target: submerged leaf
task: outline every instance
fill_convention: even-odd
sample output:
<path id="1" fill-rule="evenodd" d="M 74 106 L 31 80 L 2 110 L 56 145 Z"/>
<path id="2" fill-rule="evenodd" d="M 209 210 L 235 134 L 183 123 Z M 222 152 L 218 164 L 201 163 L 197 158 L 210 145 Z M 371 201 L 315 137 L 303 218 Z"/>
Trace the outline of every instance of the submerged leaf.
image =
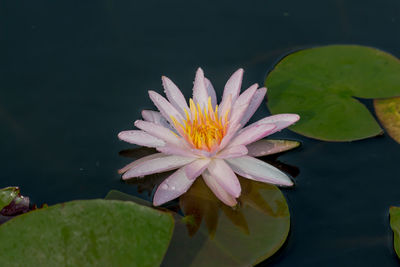
<path id="1" fill-rule="evenodd" d="M 266 84 L 269 89 L 269 108 L 273 114 L 284 113 L 298 113 L 302 118 L 291 129 L 300 134 L 317 139 L 329 141 L 349 141 L 363 139 L 381 134 L 382 130 L 366 107 L 354 97 L 370 99 L 400 96 L 400 61 L 392 55 L 379 50 L 368 47 L 353 45 L 332 45 L 303 50 L 289 55 L 279 62 L 269 74 L 266 80 Z"/>
<path id="2" fill-rule="evenodd" d="M 20 216 L 0 226 L 0 263 L 5 266 L 25 266 L 28 260 L 30 266 L 156 266 L 160 264 L 167 248 L 173 231 L 173 220 L 170 214 L 162 212 L 130 202 L 102 200 L 86 200 L 69 202 L 30 212 Z"/>
<path id="3" fill-rule="evenodd" d="M 397 142 L 400 143 L 400 96 L 395 98 L 383 99 L 374 99 L 374 105 L 375 111 L 379 120 L 387 131 L 390 136 Z"/>
<path id="4" fill-rule="evenodd" d="M 390 224 L 392 229 L 394 233 L 394 247 L 397 254 L 400 259 L 400 207 L 391 207 L 390 210 Z"/>

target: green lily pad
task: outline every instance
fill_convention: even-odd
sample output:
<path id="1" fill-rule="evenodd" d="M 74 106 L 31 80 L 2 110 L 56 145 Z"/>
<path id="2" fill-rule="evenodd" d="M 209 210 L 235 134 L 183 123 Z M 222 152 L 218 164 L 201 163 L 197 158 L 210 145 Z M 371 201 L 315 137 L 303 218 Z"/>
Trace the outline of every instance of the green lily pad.
<path id="1" fill-rule="evenodd" d="M 19 196 L 20 191 L 18 187 L 8 187 L 0 189 L 0 210 L 9 205 L 15 198 Z"/>
<path id="2" fill-rule="evenodd" d="M 251 266 L 261 262 L 276 253 L 284 243 L 288 235 L 290 227 L 290 216 L 287 203 L 281 191 L 275 186 L 261 183 L 242 178 L 240 180 L 242 187 L 242 194 L 240 198 L 240 205 L 236 210 L 221 203 L 199 177 L 186 194 L 180 197 L 180 207 L 184 217 L 175 212 L 176 221 L 174 233 L 170 246 L 163 262 L 163 266 L 209 266 Z M 137 201 L 137 198 L 117 191 L 112 191 L 106 197 L 110 199 L 116 199 Z"/>
<path id="3" fill-rule="evenodd" d="M 86 200 L 69 202 L 30 212 L 13 219 L 0 226 L 0 261 L 2 266 L 159 266 L 166 251 L 173 231 L 173 219 L 170 214 L 162 212 L 130 202 L 99 200 Z"/>
<path id="4" fill-rule="evenodd" d="M 268 107 L 273 114 L 284 113 L 298 113 L 302 118 L 290 129 L 300 134 L 313 138 L 328 141 L 349 141 L 363 139 L 381 134 L 382 130 L 368 110 L 357 98 L 373 99 L 400 96 L 400 61 L 392 55 L 373 48 L 354 45 L 333 45 L 308 49 L 293 53 L 282 59 L 267 76 L 266 85 L 269 89 L 268 94 Z"/>
<path id="5" fill-rule="evenodd" d="M 390 224 L 392 229 L 394 233 L 394 247 L 397 254 L 400 259 L 400 207 L 391 207 L 390 210 Z"/>
<path id="6" fill-rule="evenodd" d="M 383 99 L 374 99 L 374 105 L 375 111 L 379 120 L 382 124 L 388 133 L 396 142 L 400 143 L 400 96 L 395 98 Z"/>
<path id="7" fill-rule="evenodd" d="M 198 252 L 191 257 L 190 266 L 250 266 L 258 264 L 271 256 L 280 249 L 286 240 L 290 227 L 290 215 L 287 203 L 282 193 L 276 186 L 253 181 L 239 177 L 242 188 L 242 193 L 239 199 L 240 204 L 238 208 L 234 209 L 221 203 L 206 185 L 202 179 L 197 179 L 188 192 L 180 198 L 180 206 L 184 214 L 193 218 L 190 224 L 186 224 L 187 232 L 186 236 L 181 233 L 182 240 L 178 244 L 185 244 L 185 249 Z M 181 245 L 177 245 L 175 233 L 165 260 L 171 266 L 186 266 L 187 259 L 172 256 L 171 252 L 182 250 Z"/>

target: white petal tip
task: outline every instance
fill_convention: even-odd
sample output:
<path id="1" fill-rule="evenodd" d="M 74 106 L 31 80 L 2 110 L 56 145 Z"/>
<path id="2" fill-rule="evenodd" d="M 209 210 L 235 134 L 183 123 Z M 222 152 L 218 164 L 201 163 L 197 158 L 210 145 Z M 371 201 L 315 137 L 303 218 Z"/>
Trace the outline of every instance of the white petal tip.
<path id="1" fill-rule="evenodd" d="M 156 207 L 161 205 L 165 203 L 159 202 L 158 202 L 155 200 L 153 200 L 153 206 L 157 206 Z"/>
<path id="2" fill-rule="evenodd" d="M 233 195 L 231 195 L 235 198 L 239 198 L 241 194 L 240 190 L 239 192 L 237 192 Z"/>
<path id="3" fill-rule="evenodd" d="M 157 93 L 156 92 L 152 90 L 148 90 L 149 97 L 152 99 L 156 94 L 157 96 Z"/>
<path id="4" fill-rule="evenodd" d="M 165 192 L 163 192 L 159 189 L 158 188 L 153 198 L 153 205 L 156 206 L 160 206 L 172 200 L 173 199 L 166 198 L 161 195 L 165 194 Z"/>
<path id="5" fill-rule="evenodd" d="M 282 181 L 280 184 L 280 186 L 285 187 L 290 187 L 294 186 L 294 183 L 289 177 L 288 180 Z"/>
<path id="6" fill-rule="evenodd" d="M 141 120 L 136 120 L 134 123 L 134 124 L 137 128 L 139 124 L 140 126 Z"/>
<path id="7" fill-rule="evenodd" d="M 300 117 L 299 115 L 294 113 L 289 113 L 291 114 L 286 114 L 290 116 L 290 121 L 293 123 L 297 122 L 300 118 Z"/>
<path id="8" fill-rule="evenodd" d="M 130 177 L 124 174 L 123 176 L 122 174 L 122 180 L 128 180 L 134 177 Z"/>
<path id="9" fill-rule="evenodd" d="M 165 86 L 165 84 L 171 81 L 170 80 L 169 78 L 165 76 L 161 76 L 161 78 L 164 88 Z"/>
<path id="10" fill-rule="evenodd" d="M 236 73 L 240 73 L 243 74 L 244 73 L 244 69 L 243 68 L 239 68 L 236 72 Z"/>

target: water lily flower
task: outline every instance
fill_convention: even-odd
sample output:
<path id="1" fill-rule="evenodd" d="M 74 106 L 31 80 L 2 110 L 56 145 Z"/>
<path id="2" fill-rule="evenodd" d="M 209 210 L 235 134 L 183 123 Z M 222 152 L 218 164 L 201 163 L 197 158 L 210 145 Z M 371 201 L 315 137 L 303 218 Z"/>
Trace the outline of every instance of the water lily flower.
<path id="1" fill-rule="evenodd" d="M 120 170 L 123 180 L 178 169 L 162 182 L 154 194 L 153 205 L 159 206 L 184 194 L 199 176 L 203 177 L 204 181 L 214 194 L 226 205 L 235 206 L 241 193 L 241 187 L 236 174 L 249 179 L 281 186 L 292 186 L 293 182 L 287 175 L 269 164 L 254 157 L 267 154 L 271 147 L 260 139 L 285 128 L 299 120 L 299 116 L 295 114 L 282 114 L 270 116 L 244 127 L 262 102 L 266 93 L 266 88 L 258 88 L 258 84 L 254 84 L 240 94 L 243 75 L 243 69 L 237 70 L 226 83 L 220 105 L 217 105 L 216 93 L 210 81 L 204 77 L 203 69 L 199 68 L 196 74 L 193 90 L 193 98 L 189 100 L 189 106 L 178 87 L 167 77 L 163 76 L 162 81 L 167 99 L 153 91 L 149 91 L 149 96 L 160 112 L 145 110 L 141 113 L 144 120 L 135 120 L 135 125 L 139 130 L 122 131 L 117 135 L 121 140 L 134 144 L 154 148 L 159 152 L 139 159 L 131 163 Z"/>

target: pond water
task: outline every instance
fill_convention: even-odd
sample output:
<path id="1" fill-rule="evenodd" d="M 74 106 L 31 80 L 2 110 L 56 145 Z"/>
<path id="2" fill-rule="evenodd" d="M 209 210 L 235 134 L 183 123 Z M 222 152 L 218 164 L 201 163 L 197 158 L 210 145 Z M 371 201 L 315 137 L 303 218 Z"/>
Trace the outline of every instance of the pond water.
<path id="1" fill-rule="evenodd" d="M 280 58 L 290 52 L 301 48 L 336 43 L 352 43 L 376 47 L 400 57 L 400 2 L 395 0 L 361 1 L 328 0 L 324 1 L 204 1 L 190 3 L 186 1 L 104 1 L 91 2 L 69 1 L 64 3 L 47 1 L 0 2 L 0 130 L 1 164 L 0 187 L 16 185 L 37 204 L 46 203 L 51 204 L 77 199 L 103 198 L 109 190 L 114 189 L 150 200 L 148 192 L 139 193 L 136 186 L 121 181 L 116 170 L 130 161 L 118 152 L 133 147 L 118 140 L 117 135 L 119 131 L 132 128 L 142 109 L 154 109 L 146 90 L 162 91 L 160 75 L 169 76 L 189 98 L 196 68 L 201 66 L 220 95 L 226 79 L 239 67 L 245 68 L 244 87 L 256 82 L 263 84 L 267 73 Z M 361 141 L 345 143 L 331 143 L 312 140 L 286 130 L 272 136 L 302 141 L 302 148 L 281 155 L 278 160 L 300 169 L 295 188 L 283 191 L 287 199 L 291 214 L 291 231 L 285 246 L 274 256 L 259 266 L 398 266 L 398 261 L 392 247 L 392 232 L 389 226 L 388 212 L 390 205 L 400 205 L 398 162 L 400 158 L 400 146 L 387 135 Z M 252 119 L 256 120 L 268 114 L 267 106 L 263 105 Z M 364 101 L 371 111 L 371 101 Z"/>

